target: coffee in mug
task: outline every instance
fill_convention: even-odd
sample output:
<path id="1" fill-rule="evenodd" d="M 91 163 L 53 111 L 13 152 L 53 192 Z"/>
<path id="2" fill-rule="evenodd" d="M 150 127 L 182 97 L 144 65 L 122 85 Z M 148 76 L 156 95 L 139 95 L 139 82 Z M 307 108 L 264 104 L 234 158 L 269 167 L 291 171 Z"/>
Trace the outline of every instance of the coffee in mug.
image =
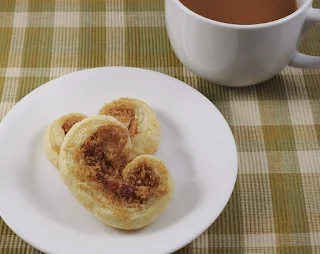
<path id="1" fill-rule="evenodd" d="M 302 37 L 313 25 L 320 22 L 320 10 L 312 8 L 312 0 L 264 0 L 165 0 L 165 18 L 167 31 L 171 46 L 179 60 L 196 75 L 216 84 L 236 87 L 252 85 L 262 82 L 274 76 L 288 65 L 299 68 L 320 68 L 320 57 L 303 54 L 297 51 Z"/>
<path id="2" fill-rule="evenodd" d="M 297 10 L 297 5 L 295 0 L 181 0 L 179 1 L 188 8 L 196 13 L 209 19 L 226 23 L 235 24 L 241 24 L 246 25 L 253 24 L 257 24 L 269 22 L 277 20 L 287 16 L 291 14 Z"/>

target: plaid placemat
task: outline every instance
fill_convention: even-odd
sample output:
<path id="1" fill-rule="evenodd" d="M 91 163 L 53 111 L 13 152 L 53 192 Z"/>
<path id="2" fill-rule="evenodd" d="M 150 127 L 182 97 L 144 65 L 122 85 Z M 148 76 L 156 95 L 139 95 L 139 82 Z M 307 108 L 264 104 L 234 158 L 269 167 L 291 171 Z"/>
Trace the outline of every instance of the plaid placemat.
<path id="1" fill-rule="evenodd" d="M 217 86 L 200 79 L 182 66 L 170 47 L 165 28 L 163 0 L 31 0 L 0 0 L 0 118 L 4 117 L 9 110 L 24 96 L 37 87 L 54 78 L 77 70 L 102 66 L 132 66 L 152 69 L 175 77 L 189 84 L 199 90 L 215 104 L 226 118 L 231 127 L 236 140 L 239 157 L 239 174 L 234 192 L 226 208 L 214 224 L 202 235 L 177 253 L 320 253 L 320 70 L 302 70 L 288 67 L 271 80 L 255 86 L 243 88 L 229 88 Z M 0 219 L 0 253 L 40 253 L 18 237 Z M 306 35 L 300 50 L 312 55 L 320 55 L 320 30 L 318 26 Z M 314 6 L 320 8 L 320 0 L 315 0 Z"/>

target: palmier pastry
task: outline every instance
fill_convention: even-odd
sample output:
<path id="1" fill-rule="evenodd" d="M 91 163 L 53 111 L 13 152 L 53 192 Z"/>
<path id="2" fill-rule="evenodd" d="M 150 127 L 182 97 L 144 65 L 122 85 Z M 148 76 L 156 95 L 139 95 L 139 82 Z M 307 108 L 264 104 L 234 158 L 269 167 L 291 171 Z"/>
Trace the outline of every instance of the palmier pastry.
<path id="1" fill-rule="evenodd" d="M 79 113 L 70 113 L 60 117 L 51 123 L 46 129 L 44 138 L 45 152 L 50 162 L 57 168 L 58 168 L 58 160 L 60 149 L 60 147 L 64 139 L 67 132 L 71 129 L 74 124 L 82 120 L 87 117 L 86 115 Z"/>
<path id="2" fill-rule="evenodd" d="M 121 98 L 107 103 L 100 109 L 99 114 L 102 115 L 109 115 L 113 116 L 123 123 L 129 130 L 130 135 L 132 142 L 133 147 L 130 158 L 133 158 L 139 155 L 147 154 L 151 155 L 156 152 L 158 148 L 160 140 L 160 127 L 156 117 L 155 113 L 147 104 L 140 100 L 132 98 Z"/>
<path id="3" fill-rule="evenodd" d="M 128 163 L 128 155 L 132 147 L 129 132 L 125 125 L 112 116 L 104 116 L 100 115 L 87 118 L 75 125 L 66 136 L 62 145 L 59 159 L 60 171 L 63 180 L 71 192 L 76 198 L 82 204 L 94 215 L 105 224 L 112 227 L 128 230 L 141 228 L 149 224 L 157 218 L 167 207 L 172 199 L 173 187 L 173 182 L 170 174 L 164 163 L 152 156 L 148 155 L 139 156 Z"/>

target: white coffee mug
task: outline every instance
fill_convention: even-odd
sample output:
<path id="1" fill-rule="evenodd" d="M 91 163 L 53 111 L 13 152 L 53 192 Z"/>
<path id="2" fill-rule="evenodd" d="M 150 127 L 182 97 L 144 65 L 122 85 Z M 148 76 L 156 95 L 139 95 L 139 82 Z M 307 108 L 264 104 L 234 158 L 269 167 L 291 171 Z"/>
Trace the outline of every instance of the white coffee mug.
<path id="1" fill-rule="evenodd" d="M 278 73 L 288 64 L 291 66 L 301 68 L 320 68 L 320 57 L 306 55 L 299 53 L 296 49 L 300 41 L 301 35 L 311 28 L 311 26 L 320 21 L 320 9 L 312 9 L 312 0 L 297 0 L 298 9 L 294 13 L 279 20 L 267 23 L 250 25 L 238 25 L 230 24 L 214 21 L 199 15 L 190 10 L 186 7 L 178 0 L 165 0 L 165 17 L 167 30 L 170 42 L 175 53 L 182 63 L 194 73 L 208 81 L 227 86 L 244 86 L 256 84 L 266 80 L 272 77 Z"/>

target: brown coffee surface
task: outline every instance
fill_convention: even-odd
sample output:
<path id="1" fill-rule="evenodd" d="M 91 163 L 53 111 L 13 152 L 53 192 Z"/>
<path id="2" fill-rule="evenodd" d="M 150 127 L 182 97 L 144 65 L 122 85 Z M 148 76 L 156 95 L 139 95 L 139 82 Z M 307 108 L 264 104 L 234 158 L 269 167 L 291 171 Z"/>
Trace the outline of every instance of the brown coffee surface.
<path id="1" fill-rule="evenodd" d="M 181 3 L 194 12 L 200 15 L 213 20 L 222 22 L 226 23 L 248 25 L 253 24 L 257 24 L 269 22 L 277 20 L 287 16 L 297 10 L 297 5 L 295 0 L 180 0 Z"/>

